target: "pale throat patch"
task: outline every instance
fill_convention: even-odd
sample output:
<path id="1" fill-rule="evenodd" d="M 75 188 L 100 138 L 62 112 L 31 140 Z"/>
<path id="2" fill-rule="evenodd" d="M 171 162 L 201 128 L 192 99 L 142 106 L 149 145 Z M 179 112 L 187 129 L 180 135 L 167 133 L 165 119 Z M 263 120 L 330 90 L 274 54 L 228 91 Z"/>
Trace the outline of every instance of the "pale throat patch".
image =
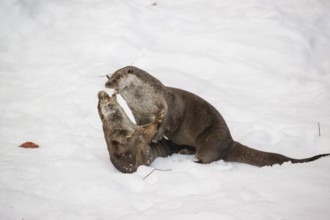
<path id="1" fill-rule="evenodd" d="M 142 84 L 141 80 L 137 77 L 135 75 L 129 74 L 128 76 L 121 79 L 120 78 L 118 85 L 119 83 L 119 89 L 124 89 L 124 88 L 133 84 L 133 85 L 139 83 L 137 84 Z"/>
<path id="2" fill-rule="evenodd" d="M 148 82 L 145 82 L 140 79 L 136 76 L 131 74 L 129 74 L 127 78 L 123 80 L 120 81 L 119 85 L 120 89 L 120 93 L 126 101 L 128 101 L 129 105 L 135 109 L 137 111 L 142 112 L 155 113 L 159 110 L 156 103 L 156 100 L 159 100 L 159 95 L 155 92 L 155 88 L 151 86 Z"/>
<path id="3" fill-rule="evenodd" d="M 106 117 L 108 116 L 113 112 L 115 112 L 109 107 L 108 107 L 106 103 L 102 103 L 101 106 L 101 110 L 102 114 Z"/>

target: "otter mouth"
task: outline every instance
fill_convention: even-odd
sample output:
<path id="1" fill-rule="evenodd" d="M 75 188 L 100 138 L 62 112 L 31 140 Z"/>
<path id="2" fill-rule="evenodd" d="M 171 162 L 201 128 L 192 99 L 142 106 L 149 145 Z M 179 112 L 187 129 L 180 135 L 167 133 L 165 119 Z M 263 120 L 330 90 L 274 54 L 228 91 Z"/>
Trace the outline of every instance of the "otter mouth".
<path id="1" fill-rule="evenodd" d="M 107 102 L 111 100 L 116 100 L 116 94 L 118 93 L 114 92 L 111 96 L 106 92 L 104 91 L 100 91 L 98 94 L 98 98 L 100 101 L 101 102 Z"/>

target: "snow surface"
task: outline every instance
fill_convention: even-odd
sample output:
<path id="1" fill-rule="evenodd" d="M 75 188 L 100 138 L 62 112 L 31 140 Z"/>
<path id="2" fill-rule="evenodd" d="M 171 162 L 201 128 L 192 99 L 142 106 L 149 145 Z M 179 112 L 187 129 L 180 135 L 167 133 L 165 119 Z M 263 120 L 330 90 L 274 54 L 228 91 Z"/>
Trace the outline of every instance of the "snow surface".
<path id="1" fill-rule="evenodd" d="M 135 65 L 150 72 L 168 86 L 178 87 L 195 93 L 212 103 L 224 116 L 235 140 L 257 149 L 276 152 L 299 158 L 330 152 L 330 0 L 184 0 L 176 1 L 154 0 L 0 0 L 0 220 L 26 220 L 143 219 L 199 219 L 251 219 L 255 220 L 274 219 L 330 219 L 330 158 L 323 158 L 311 163 L 258 168 L 243 164 L 227 163 L 220 161 L 205 165 L 194 163 L 194 156 L 174 155 L 167 158 L 159 158 L 149 167 L 141 167 L 135 174 L 121 174 L 110 163 L 97 110 L 97 91 L 104 89 L 105 75 L 127 65 Z M 24 149 L 16 146 L 27 141 L 32 141 L 42 146 L 37 149 Z M 154 171 L 147 179 L 142 179 L 155 168 L 172 170 L 168 171 Z M 321 136 L 319 136 L 318 121 L 321 126 Z"/>

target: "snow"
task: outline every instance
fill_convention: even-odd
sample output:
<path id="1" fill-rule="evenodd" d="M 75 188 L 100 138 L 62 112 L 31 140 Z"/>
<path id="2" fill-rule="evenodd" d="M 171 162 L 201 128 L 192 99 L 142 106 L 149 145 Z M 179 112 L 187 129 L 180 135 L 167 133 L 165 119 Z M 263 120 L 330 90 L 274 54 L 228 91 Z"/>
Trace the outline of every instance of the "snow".
<path id="1" fill-rule="evenodd" d="M 207 0 L 184 0 L 178 1 L 152 0 L 99 0 L 95 1 L 79 0 L 15 0 L 2 0 L 0 4 L 0 181 L 0 218 L 5 220 L 20 219 L 78 220 L 125 219 L 256 219 L 328 219 L 330 214 L 330 158 L 322 158 L 314 162 L 303 164 L 286 163 L 281 166 L 259 168 L 247 165 L 219 161 L 206 165 L 196 164 L 194 156 L 174 155 L 167 158 L 159 158 L 149 167 L 142 166 L 134 174 L 122 174 L 115 169 L 110 162 L 97 109 L 97 92 L 104 89 L 105 75 L 127 65 L 134 65 L 151 73 L 166 85 L 181 88 L 195 93 L 212 103 L 223 115 L 235 140 L 257 149 L 281 153 L 291 157 L 300 158 L 330 152 L 330 2 L 325 0 L 280 0 L 276 1 L 258 0 Z M 37 149 L 25 149 L 16 147 L 25 141 L 32 141 L 42 146 Z M 153 169 L 170 170 L 166 171 L 155 171 L 144 179 Z M 319 136 L 318 121 L 321 127 L 321 136 Z"/>

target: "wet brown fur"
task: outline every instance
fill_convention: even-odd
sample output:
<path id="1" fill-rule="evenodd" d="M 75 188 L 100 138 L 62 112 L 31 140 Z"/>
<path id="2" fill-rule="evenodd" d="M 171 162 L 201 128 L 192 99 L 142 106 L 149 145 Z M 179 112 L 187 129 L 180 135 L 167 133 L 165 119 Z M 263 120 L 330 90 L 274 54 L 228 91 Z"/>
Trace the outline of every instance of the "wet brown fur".
<path id="1" fill-rule="evenodd" d="M 164 86 L 161 82 L 151 75 L 140 69 L 132 66 L 128 66 L 118 70 L 109 77 L 106 83 L 106 87 L 115 89 L 123 96 L 131 110 L 138 124 L 148 123 L 154 119 L 156 114 L 160 109 L 164 109 L 164 117 L 157 134 L 153 140 L 158 141 L 164 135 L 176 144 L 183 145 L 188 145 L 196 148 L 196 156 L 200 163 L 208 163 L 222 159 L 231 162 L 240 162 L 258 166 L 263 166 L 276 164 L 280 164 L 290 161 L 294 163 L 309 162 L 330 154 L 324 154 L 304 159 L 294 159 L 278 154 L 259 151 L 248 147 L 233 140 L 227 125 L 220 113 L 210 104 L 200 97 L 190 92 L 175 88 Z"/>
<path id="2" fill-rule="evenodd" d="M 130 120 L 117 101 L 115 95 L 110 97 L 106 92 L 101 91 L 97 94 L 99 99 L 98 108 L 99 115 L 103 124 L 103 131 L 111 161 L 118 170 L 124 173 L 130 173 L 135 172 L 140 165 L 149 165 L 158 157 L 164 157 L 178 151 L 178 146 L 165 139 L 160 141 L 157 143 L 151 143 L 151 139 L 157 133 L 157 128 L 161 122 L 163 117 L 163 113 L 161 109 L 153 121 L 145 125 L 138 126 L 132 122 Z"/>

